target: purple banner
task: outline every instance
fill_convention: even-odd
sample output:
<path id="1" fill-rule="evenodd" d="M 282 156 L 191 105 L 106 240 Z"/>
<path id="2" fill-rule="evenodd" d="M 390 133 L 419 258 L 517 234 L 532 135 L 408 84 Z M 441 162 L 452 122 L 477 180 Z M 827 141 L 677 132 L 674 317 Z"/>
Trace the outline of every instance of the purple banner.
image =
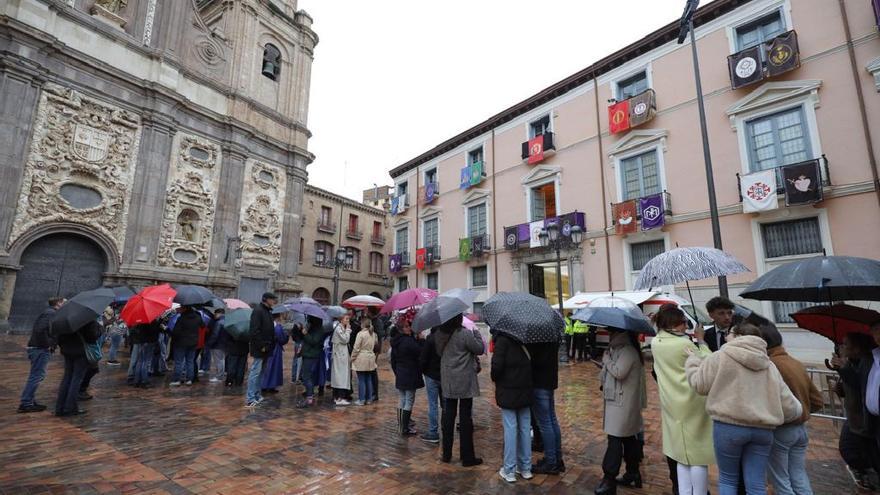
<path id="1" fill-rule="evenodd" d="M 531 238 L 530 234 L 529 223 L 524 223 L 526 224 L 521 224 L 517 226 L 517 238 L 519 243 L 529 244 Z"/>
<path id="2" fill-rule="evenodd" d="M 431 203 L 434 199 L 436 183 L 427 183 L 425 186 L 425 203 Z"/>
<path id="3" fill-rule="evenodd" d="M 877 26 L 880 27 L 880 0 L 873 0 L 872 2 L 874 10 L 876 22 Z"/>
<path id="4" fill-rule="evenodd" d="M 401 271 L 402 259 L 401 254 L 393 254 L 389 256 L 389 272 L 394 273 Z"/>
<path id="5" fill-rule="evenodd" d="M 663 194 L 661 193 L 641 198 L 640 197 L 638 206 L 641 213 L 641 229 L 645 231 L 661 227 L 665 224 L 665 212 L 664 207 Z"/>

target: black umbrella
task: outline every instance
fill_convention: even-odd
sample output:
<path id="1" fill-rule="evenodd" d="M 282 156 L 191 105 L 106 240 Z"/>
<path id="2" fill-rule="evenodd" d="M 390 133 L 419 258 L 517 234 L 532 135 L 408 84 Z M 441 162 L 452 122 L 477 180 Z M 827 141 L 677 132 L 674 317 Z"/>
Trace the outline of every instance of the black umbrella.
<path id="1" fill-rule="evenodd" d="M 467 311 L 472 305 L 477 293 L 473 291 L 465 289 L 454 289 L 445 292 L 423 305 L 414 319 L 412 323 L 412 329 L 417 332 L 438 326 Z"/>
<path id="2" fill-rule="evenodd" d="M 572 319 L 582 321 L 592 325 L 603 327 L 609 327 L 636 333 L 643 333 L 649 335 L 654 335 L 655 331 L 650 321 L 644 315 L 637 305 L 626 299 L 611 296 L 595 299 L 586 307 L 579 310 L 572 315 Z"/>
<path id="3" fill-rule="evenodd" d="M 501 333 L 509 336 L 515 340 L 524 344 L 539 343 L 552 343 L 559 342 L 563 335 L 565 323 L 561 315 L 548 304 L 546 300 L 527 293 L 517 292 L 500 292 L 487 300 L 482 309 L 483 320 L 489 325 L 492 333 Z"/>
<path id="4" fill-rule="evenodd" d="M 116 296 L 110 288 L 100 288 L 82 292 L 72 298 L 56 312 L 51 322 L 51 330 L 54 335 L 59 335 L 73 333 L 89 323 L 95 321 L 114 300 Z"/>
<path id="5" fill-rule="evenodd" d="M 114 292 L 115 297 L 113 303 L 125 303 L 132 297 L 136 294 L 134 290 L 130 287 L 126 285 L 118 286 L 106 287 Z"/>
<path id="6" fill-rule="evenodd" d="M 204 287 L 195 285 L 181 285 L 174 288 L 177 290 L 177 294 L 174 298 L 174 301 L 183 306 L 190 306 L 208 304 L 215 298 L 212 292 Z"/>
<path id="7" fill-rule="evenodd" d="M 739 295 L 744 298 L 775 301 L 804 301 L 826 303 L 848 300 L 880 301 L 880 261 L 863 258 L 844 256 L 819 256 L 792 262 L 778 267 L 761 276 Z"/>

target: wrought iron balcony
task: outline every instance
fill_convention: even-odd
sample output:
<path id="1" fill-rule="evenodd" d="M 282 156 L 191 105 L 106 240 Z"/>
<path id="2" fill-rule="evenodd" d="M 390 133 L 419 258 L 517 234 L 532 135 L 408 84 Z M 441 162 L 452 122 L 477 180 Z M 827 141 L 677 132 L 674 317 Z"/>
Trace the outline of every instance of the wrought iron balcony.
<path id="1" fill-rule="evenodd" d="M 384 246 L 385 242 L 386 242 L 385 237 L 384 235 L 380 234 L 373 233 L 371 236 L 370 240 L 372 244 L 380 246 Z"/>
<path id="2" fill-rule="evenodd" d="M 513 251 L 521 249 L 529 249 L 531 246 L 531 234 L 530 230 L 532 223 L 527 222 L 518 225 L 510 226 L 504 228 L 504 235 L 503 244 L 505 249 Z M 570 227 L 576 225 L 586 232 L 586 222 L 584 213 L 575 211 L 570 213 L 550 218 L 544 219 L 544 227 L 554 222 L 562 225 L 561 233 L 564 238 L 570 238 Z"/>
<path id="3" fill-rule="evenodd" d="M 328 220 L 319 220 L 317 227 L 317 231 L 330 234 L 335 234 L 337 231 L 337 227 L 336 223 Z"/>
<path id="4" fill-rule="evenodd" d="M 820 180 L 822 187 L 827 187 L 832 185 L 828 158 L 823 154 L 820 158 L 780 166 L 764 170 L 775 170 L 775 175 L 776 187 L 775 194 L 785 194 L 785 180 L 783 170 L 789 167 L 801 167 L 809 165 L 817 167 L 821 176 Z M 740 202 L 743 202 L 742 189 L 742 182 L 743 176 L 737 172 L 737 189 Z"/>
<path id="5" fill-rule="evenodd" d="M 425 260 L 426 264 L 430 265 L 431 264 L 440 263 L 441 259 L 441 249 L 440 245 L 433 245 L 431 246 L 426 246 L 426 256 Z"/>
<path id="6" fill-rule="evenodd" d="M 488 233 L 459 239 L 459 251 L 458 256 L 460 261 L 466 261 L 479 258 L 490 253 L 492 248 L 490 242 L 490 236 Z"/>
<path id="7" fill-rule="evenodd" d="M 654 197 L 658 194 L 662 195 L 662 211 L 659 213 L 665 216 L 672 215 L 671 195 L 665 190 L 659 193 L 631 199 L 620 203 L 611 203 L 611 208 L 613 212 L 617 206 L 630 201 L 634 201 L 636 206 L 636 220 L 642 221 L 645 214 L 642 206 L 643 200 Z M 617 218 L 612 214 L 612 225 L 617 225 Z M 650 218 L 656 218 L 656 214 L 647 217 Z"/>
<path id="8" fill-rule="evenodd" d="M 547 153 L 548 151 L 555 150 L 555 146 L 554 141 L 555 134 L 551 132 L 544 132 L 543 135 L 543 147 L 542 152 Z M 528 160 L 531 154 L 530 151 L 529 141 L 527 141 L 522 143 L 521 154 L 521 158 L 524 160 Z"/>
<path id="9" fill-rule="evenodd" d="M 350 239 L 357 240 L 361 240 L 363 237 L 363 233 L 361 230 L 357 229 L 352 229 L 350 228 L 346 230 L 346 237 Z"/>

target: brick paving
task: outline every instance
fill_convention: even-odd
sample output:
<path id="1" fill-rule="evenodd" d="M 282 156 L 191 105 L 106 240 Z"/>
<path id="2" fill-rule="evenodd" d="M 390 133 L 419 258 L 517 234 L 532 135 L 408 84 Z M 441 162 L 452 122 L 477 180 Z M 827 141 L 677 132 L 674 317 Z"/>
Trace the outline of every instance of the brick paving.
<path id="1" fill-rule="evenodd" d="M 244 409 L 242 393 L 204 382 L 188 387 L 141 390 L 124 386 L 128 354 L 123 353 L 123 367 L 104 366 L 93 381 L 94 399 L 81 405 L 89 411 L 85 416 L 59 419 L 47 413 L 15 414 L 28 366 L 22 337 L 0 335 L 0 494 L 78 493 L 187 494 L 371 493 L 400 494 L 456 493 L 591 493 L 601 476 L 601 459 L 605 448 L 596 368 L 589 363 L 563 367 L 556 399 L 567 469 L 563 476 L 537 476 L 531 481 L 508 485 L 497 476 L 502 450 L 500 414 L 492 398 L 492 386 L 485 370 L 480 377 L 483 396 L 474 402 L 476 449 L 486 462 L 481 468 L 467 468 L 439 462 L 439 447 L 415 439 L 402 439 L 396 433 L 396 398 L 392 375 L 386 364 L 380 370 L 380 403 L 365 407 L 334 408 L 328 402 L 309 410 L 294 409 L 297 394 L 289 384 L 254 413 Z M 816 495 L 857 493 L 836 450 L 837 435 L 831 421 L 816 418 L 810 422 L 811 441 L 808 466 Z M 660 451 L 659 406 L 654 384 L 649 380 L 649 407 L 646 417 L 646 459 L 641 469 L 646 483 L 642 490 L 620 490 L 621 494 L 670 494 L 666 463 Z M 61 357 L 54 356 L 38 395 L 38 402 L 52 406 L 63 366 Z M 415 415 L 419 430 L 425 429 L 424 391 L 417 395 Z"/>

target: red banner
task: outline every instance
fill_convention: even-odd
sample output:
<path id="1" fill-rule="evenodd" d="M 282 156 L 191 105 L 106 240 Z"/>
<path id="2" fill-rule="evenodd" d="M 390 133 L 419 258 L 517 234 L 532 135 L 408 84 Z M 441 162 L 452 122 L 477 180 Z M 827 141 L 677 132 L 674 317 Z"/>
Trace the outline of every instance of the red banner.
<path id="1" fill-rule="evenodd" d="M 630 128 L 630 117 L 629 100 L 625 100 L 609 106 L 608 113 L 610 134 L 613 134 L 625 131 Z"/>
<path id="2" fill-rule="evenodd" d="M 416 268 L 419 270 L 424 270 L 425 266 L 426 258 L 426 248 L 421 248 L 416 251 Z"/>
<path id="3" fill-rule="evenodd" d="M 544 135 L 539 135 L 528 141 L 528 145 L 529 155 L 528 160 L 528 164 L 535 164 L 543 161 L 544 157 Z"/>
<path id="4" fill-rule="evenodd" d="M 636 232 L 638 228 L 637 213 L 636 208 L 637 208 L 635 199 L 620 203 L 614 204 L 612 210 L 612 214 L 615 224 L 615 229 L 617 234 L 627 234 Z"/>

